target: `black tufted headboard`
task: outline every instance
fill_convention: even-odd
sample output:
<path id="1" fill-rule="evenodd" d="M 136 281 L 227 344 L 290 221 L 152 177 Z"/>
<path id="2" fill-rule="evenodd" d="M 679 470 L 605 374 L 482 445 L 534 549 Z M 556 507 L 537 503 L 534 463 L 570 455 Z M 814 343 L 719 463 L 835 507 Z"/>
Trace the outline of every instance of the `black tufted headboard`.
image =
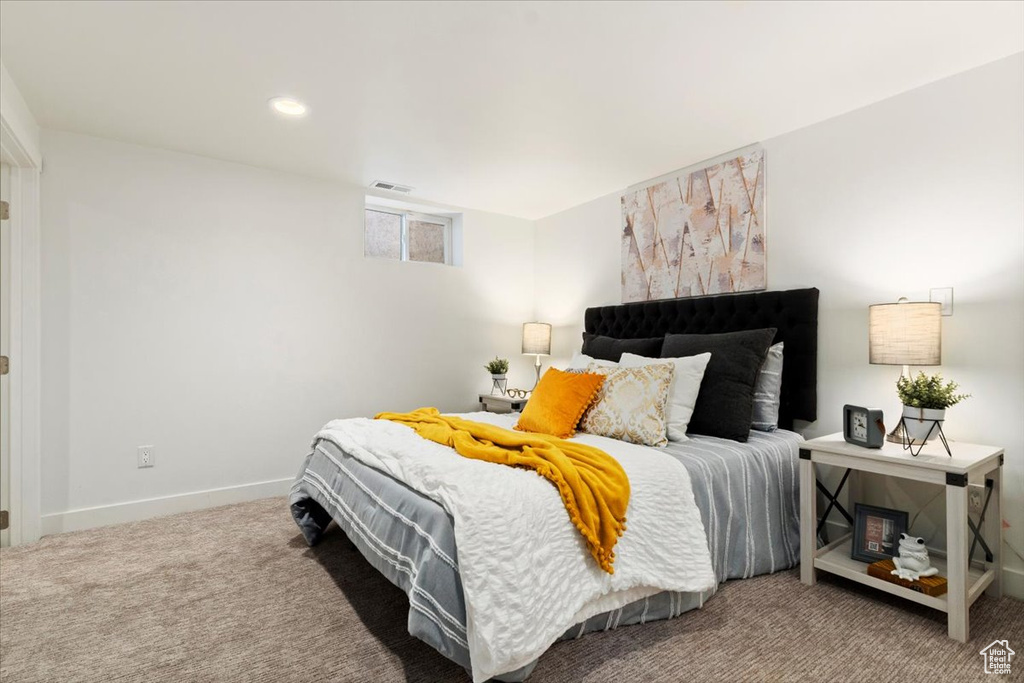
<path id="1" fill-rule="evenodd" d="M 816 421 L 817 330 L 818 288 L 803 289 L 734 294 L 643 302 L 590 308 L 585 311 L 585 332 L 623 339 L 653 337 L 680 333 L 701 334 L 726 332 L 773 327 L 778 329 L 773 343 L 785 342 L 779 426 L 786 429 L 792 429 L 794 419 Z"/>

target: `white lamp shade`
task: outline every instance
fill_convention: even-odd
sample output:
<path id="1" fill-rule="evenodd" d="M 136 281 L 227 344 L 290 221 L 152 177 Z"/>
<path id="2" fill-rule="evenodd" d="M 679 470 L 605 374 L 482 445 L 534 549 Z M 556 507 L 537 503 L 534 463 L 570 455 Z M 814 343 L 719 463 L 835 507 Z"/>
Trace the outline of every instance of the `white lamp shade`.
<path id="1" fill-rule="evenodd" d="M 550 355 L 551 341 L 551 325 L 547 323 L 534 322 L 523 323 L 522 340 L 522 353 L 534 355 Z"/>
<path id="2" fill-rule="evenodd" d="M 871 364 L 932 366 L 941 364 L 941 304 L 937 302 L 901 302 L 869 305 L 869 360 Z"/>

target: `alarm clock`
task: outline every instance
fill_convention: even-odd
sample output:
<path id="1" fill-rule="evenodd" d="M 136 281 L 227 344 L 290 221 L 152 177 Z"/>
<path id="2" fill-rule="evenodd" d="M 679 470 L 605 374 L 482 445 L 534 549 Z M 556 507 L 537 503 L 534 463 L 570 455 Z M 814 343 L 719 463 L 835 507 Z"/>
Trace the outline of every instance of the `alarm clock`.
<path id="1" fill-rule="evenodd" d="M 843 411 L 843 434 L 846 441 L 853 444 L 869 448 L 880 448 L 884 444 L 886 432 L 884 424 L 882 411 L 853 405 L 845 405 Z"/>

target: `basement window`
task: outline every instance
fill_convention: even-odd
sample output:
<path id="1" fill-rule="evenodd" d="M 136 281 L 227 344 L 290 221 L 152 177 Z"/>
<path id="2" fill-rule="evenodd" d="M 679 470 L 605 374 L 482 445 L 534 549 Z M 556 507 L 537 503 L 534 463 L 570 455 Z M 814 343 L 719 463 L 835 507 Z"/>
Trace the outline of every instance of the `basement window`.
<path id="1" fill-rule="evenodd" d="M 364 227 L 364 255 L 368 257 L 452 265 L 452 219 L 446 216 L 426 214 L 394 208 L 367 206 L 365 210 Z"/>

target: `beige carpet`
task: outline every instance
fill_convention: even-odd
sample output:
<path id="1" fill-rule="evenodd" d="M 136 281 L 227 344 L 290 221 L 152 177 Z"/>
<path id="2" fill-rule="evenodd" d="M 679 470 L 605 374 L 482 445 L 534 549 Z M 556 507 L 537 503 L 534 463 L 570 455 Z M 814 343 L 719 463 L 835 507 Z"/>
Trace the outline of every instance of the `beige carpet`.
<path id="1" fill-rule="evenodd" d="M 339 530 L 333 529 L 317 549 L 306 548 L 281 499 L 270 499 L 103 529 L 49 537 L 31 546 L 0 551 L 0 680 L 14 682 L 51 681 L 219 681 L 470 681 L 467 673 L 406 633 L 406 596 L 371 569 Z M 994 639 L 1007 639 L 1019 655 L 1012 678 L 1024 681 L 1024 603 L 982 597 L 972 610 L 972 641 L 963 646 L 945 637 L 945 616 L 835 578 L 810 589 L 801 585 L 795 571 L 726 584 L 705 608 L 666 622 L 623 628 L 556 645 L 543 657 L 531 681 L 884 681 L 987 680 L 978 651 Z"/>

